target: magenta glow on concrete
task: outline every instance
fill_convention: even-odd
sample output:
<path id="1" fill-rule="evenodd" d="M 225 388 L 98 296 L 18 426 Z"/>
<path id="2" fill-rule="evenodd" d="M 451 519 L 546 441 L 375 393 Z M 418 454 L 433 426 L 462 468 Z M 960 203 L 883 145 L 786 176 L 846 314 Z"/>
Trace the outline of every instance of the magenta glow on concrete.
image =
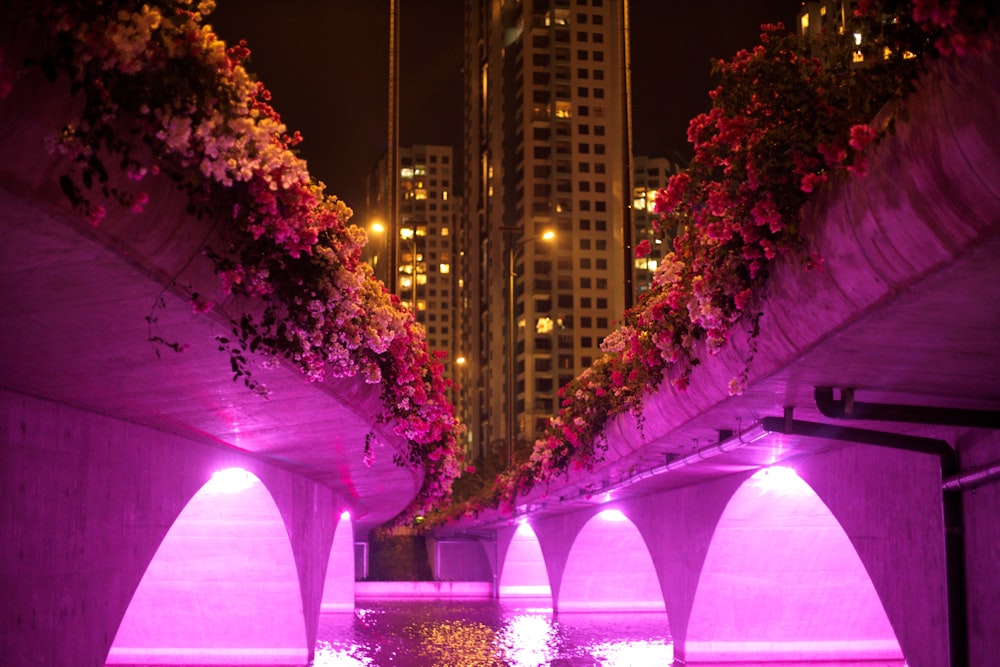
<path id="1" fill-rule="evenodd" d="M 864 566 L 843 529 L 813 490 L 790 469 L 763 469 L 748 479 L 731 498 L 715 530 L 699 580 L 684 647 L 687 662 L 866 660 L 878 665 L 903 665 L 903 656 L 897 639 Z"/>
<path id="2" fill-rule="evenodd" d="M 328 561 L 321 603 L 321 613 L 353 613 L 355 601 L 355 570 L 353 525 L 348 511 L 343 511 L 336 529 Z"/>
<path id="3" fill-rule="evenodd" d="M 562 578 L 556 607 L 560 612 L 575 611 L 600 611 L 665 612 L 665 605 L 660 584 L 648 547 L 634 524 L 619 510 L 611 508 L 598 513 L 585 524 L 573 542 Z"/>
<path id="4" fill-rule="evenodd" d="M 519 524 L 513 536 L 505 558 L 499 584 L 499 598 L 515 597 L 538 597 L 551 599 L 551 588 L 540 544 L 530 523 L 524 522 Z"/>
<path id="5" fill-rule="evenodd" d="M 107 664 L 305 664 L 309 658 L 299 582 L 288 534 L 272 497 L 257 477 L 239 468 L 217 473 L 188 503 L 166 535 L 144 575 L 125 614 L 108 657 Z"/>

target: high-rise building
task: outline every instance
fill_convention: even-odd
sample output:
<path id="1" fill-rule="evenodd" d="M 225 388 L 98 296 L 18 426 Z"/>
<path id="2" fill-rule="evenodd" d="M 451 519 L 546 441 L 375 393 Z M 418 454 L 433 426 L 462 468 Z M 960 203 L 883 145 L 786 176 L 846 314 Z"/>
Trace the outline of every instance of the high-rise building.
<path id="1" fill-rule="evenodd" d="M 624 251 L 628 236 L 623 225 L 629 195 L 625 110 L 623 3 L 606 0 L 467 0 L 465 35 L 465 223 L 460 244 L 467 254 L 462 270 L 468 298 L 468 317 L 462 319 L 462 337 L 468 341 L 470 410 L 465 417 L 479 451 L 517 440 L 530 442 L 559 408 L 558 389 L 591 365 L 601 341 L 623 314 L 633 268 Z M 551 243 L 540 238 L 549 230 L 557 235 Z"/>
<path id="2" fill-rule="evenodd" d="M 666 187 L 670 176 L 678 172 L 680 167 L 666 158 L 637 156 L 632 159 L 633 171 L 632 188 L 633 194 L 631 216 L 634 233 L 633 237 L 636 247 L 643 240 L 650 242 L 651 250 L 646 256 L 633 258 L 633 282 L 637 296 L 649 289 L 652 283 L 653 274 L 663 257 L 673 249 L 670 242 L 674 234 L 667 235 L 664 240 L 654 233 L 653 222 L 659 217 L 655 212 L 655 204 L 657 192 Z"/>
<path id="3" fill-rule="evenodd" d="M 380 159 L 368 180 L 369 243 L 364 257 L 374 266 L 376 274 L 406 305 L 414 310 L 417 321 L 423 325 L 430 351 L 443 352 L 448 377 L 455 377 L 455 368 L 447 368 L 457 363 L 462 354 L 457 347 L 456 331 L 458 279 L 456 268 L 456 229 L 460 227 L 461 199 L 454 196 L 453 149 L 447 146 L 415 145 L 399 149 L 400 170 L 398 183 L 399 201 L 397 230 L 393 233 L 388 222 L 391 218 L 387 158 Z M 397 267 L 387 267 L 388 243 L 396 243 Z"/>

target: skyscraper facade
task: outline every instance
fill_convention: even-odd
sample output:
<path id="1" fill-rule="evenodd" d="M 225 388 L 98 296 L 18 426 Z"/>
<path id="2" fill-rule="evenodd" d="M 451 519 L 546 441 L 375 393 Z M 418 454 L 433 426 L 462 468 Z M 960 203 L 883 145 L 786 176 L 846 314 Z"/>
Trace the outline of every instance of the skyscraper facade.
<path id="1" fill-rule="evenodd" d="M 461 325 L 469 362 L 469 412 L 464 416 L 479 451 L 517 441 L 530 443 L 559 408 L 558 388 L 586 369 L 600 352 L 599 344 L 626 308 L 625 283 L 631 281 L 632 265 L 623 258 L 628 234 L 622 224 L 630 194 L 627 157 L 622 3 L 608 0 L 467 0 L 465 33 L 465 228 L 460 242 L 466 253 L 462 267 L 468 309 Z M 549 230 L 556 234 L 551 242 L 541 238 Z"/>
<path id="2" fill-rule="evenodd" d="M 450 146 L 416 145 L 399 149 L 400 170 L 398 183 L 399 201 L 397 229 L 393 232 L 387 223 L 391 218 L 388 158 L 380 159 L 368 180 L 369 242 L 365 257 L 375 268 L 376 276 L 398 295 L 403 304 L 413 309 L 417 319 L 424 327 L 429 350 L 444 353 L 443 362 L 447 365 L 455 364 L 458 360 L 456 329 L 458 278 L 456 267 L 456 230 L 462 201 L 454 196 L 453 150 Z M 397 266 L 387 266 L 388 243 L 396 243 Z"/>
<path id="3" fill-rule="evenodd" d="M 645 239 L 650 245 L 649 253 L 633 258 L 633 282 L 637 296 L 648 290 L 652 283 L 653 274 L 663 257 L 673 249 L 669 241 L 674 234 L 667 235 L 667 239 L 661 241 L 659 235 L 654 233 L 654 221 L 659 217 L 655 211 L 656 192 L 666 187 L 669 177 L 680 170 L 678 166 L 666 158 L 658 157 L 636 156 L 632 161 L 633 169 L 631 218 L 636 246 Z"/>

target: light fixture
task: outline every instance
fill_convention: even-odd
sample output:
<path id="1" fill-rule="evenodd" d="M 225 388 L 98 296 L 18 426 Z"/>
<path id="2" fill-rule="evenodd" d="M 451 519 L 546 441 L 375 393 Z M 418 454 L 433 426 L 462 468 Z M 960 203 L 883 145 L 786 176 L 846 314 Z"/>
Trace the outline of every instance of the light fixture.
<path id="1" fill-rule="evenodd" d="M 211 478 L 202 489 L 207 493 L 222 494 L 232 494 L 241 492 L 250 488 L 257 482 L 257 478 L 250 472 L 242 468 L 237 467 L 233 467 L 214 472 Z"/>
<path id="2" fill-rule="evenodd" d="M 627 518 L 621 510 L 615 509 L 608 509 L 600 511 L 597 516 L 603 520 L 610 522 L 620 522 L 627 521 Z"/>

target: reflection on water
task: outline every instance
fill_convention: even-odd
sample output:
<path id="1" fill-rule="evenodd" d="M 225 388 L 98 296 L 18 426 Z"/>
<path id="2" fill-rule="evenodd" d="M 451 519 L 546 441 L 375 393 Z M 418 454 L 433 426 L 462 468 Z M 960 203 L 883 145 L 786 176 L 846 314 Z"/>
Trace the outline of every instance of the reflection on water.
<path id="1" fill-rule="evenodd" d="M 321 617 L 314 667 L 384 666 L 473 667 L 580 667 L 589 666 L 620 667 L 636 665 L 670 665 L 673 659 L 673 648 L 665 613 L 590 613 L 554 614 L 551 609 L 534 607 L 515 601 L 475 600 L 359 601 L 355 614 L 325 614 Z"/>

